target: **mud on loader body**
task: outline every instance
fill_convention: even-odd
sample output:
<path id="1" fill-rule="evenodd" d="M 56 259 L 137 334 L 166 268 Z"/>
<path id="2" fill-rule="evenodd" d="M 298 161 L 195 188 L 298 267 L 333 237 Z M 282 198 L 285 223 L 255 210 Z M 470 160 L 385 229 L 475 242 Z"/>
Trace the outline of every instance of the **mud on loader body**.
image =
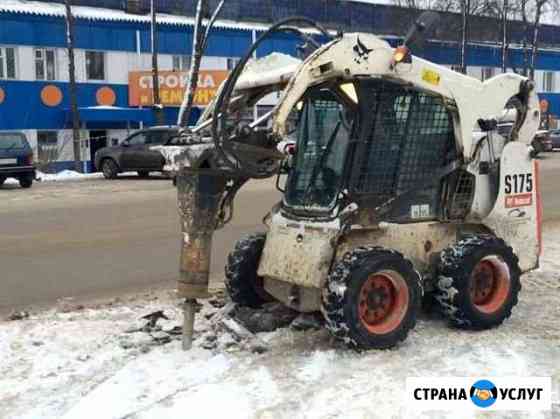
<path id="1" fill-rule="evenodd" d="M 235 303 L 256 307 L 273 298 L 300 312 L 322 311 L 331 334 L 355 348 L 389 348 L 403 340 L 414 326 L 422 298 L 431 297 L 454 324 L 479 329 L 496 326 L 506 319 L 517 302 L 521 273 L 537 267 L 540 250 L 540 203 L 537 165 L 530 146 L 540 120 L 538 101 L 532 82 L 516 74 L 503 74 L 482 82 L 412 55 L 406 45 L 393 50 L 384 40 L 368 34 L 344 34 L 315 50 L 305 61 L 271 64 L 278 56 L 266 58 L 242 71 L 247 59 L 242 61 L 195 128 L 184 136 L 185 145 L 167 152 L 168 167 L 179 171 L 179 195 L 192 219 L 200 205 L 213 201 L 213 211 L 193 223 L 184 223 L 183 282 L 180 289 L 184 298 L 196 298 L 207 284 L 211 231 L 228 221 L 235 193 L 248 179 L 279 175 L 284 198 L 265 218 L 268 233 L 252 235 L 238 242 L 226 265 L 226 287 Z M 272 91 L 283 91 L 274 112 L 245 127 L 231 117 Z M 213 173 L 215 182 L 205 184 L 219 200 L 197 199 L 194 190 L 205 183 L 186 180 L 202 173 Z M 506 113 L 515 115 L 515 126 L 507 137 L 497 133 L 497 122 Z M 192 244 L 197 237 L 206 237 L 202 247 Z M 186 199 L 185 185 L 191 185 L 191 197 Z"/>

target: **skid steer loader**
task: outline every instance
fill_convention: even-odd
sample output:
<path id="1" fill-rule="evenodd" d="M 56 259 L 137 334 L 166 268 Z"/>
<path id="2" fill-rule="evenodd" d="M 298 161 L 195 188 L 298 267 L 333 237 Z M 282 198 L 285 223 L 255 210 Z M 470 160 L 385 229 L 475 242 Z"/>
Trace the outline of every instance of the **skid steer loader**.
<path id="1" fill-rule="evenodd" d="M 269 29 L 297 31 L 294 26 L 311 25 L 325 40 L 302 63 L 275 55 L 245 66 L 268 32 L 254 44 L 223 86 L 196 126 L 183 132 L 179 146 L 164 149 L 168 169 L 176 171 L 183 234 L 179 294 L 186 299 L 187 333 L 192 330 L 192 300 L 207 296 L 212 232 L 232 219 L 234 194 L 250 179 L 276 176 L 284 198 L 263 219 L 268 231 L 241 238 L 227 259 L 225 284 L 233 302 L 255 308 L 273 299 L 301 312 L 322 312 L 327 329 L 338 339 L 356 349 L 389 348 L 404 340 L 414 325 L 422 299 L 431 297 L 453 324 L 478 330 L 497 326 L 510 316 L 521 288 L 520 274 L 538 267 L 541 244 L 541 215 L 538 165 L 530 145 L 541 119 L 534 83 L 517 74 L 501 74 L 483 82 L 412 55 L 411 50 L 436 17 L 430 12 L 419 17 L 404 43 L 396 49 L 372 34 L 347 33 L 333 37 L 319 25 L 304 18 L 286 19 Z M 282 93 L 275 109 L 251 123 L 243 124 L 238 115 L 275 90 Z M 516 116 L 510 135 L 503 137 L 496 128 L 504 114 Z M 307 33 L 300 32 L 307 42 L 316 43 Z"/>

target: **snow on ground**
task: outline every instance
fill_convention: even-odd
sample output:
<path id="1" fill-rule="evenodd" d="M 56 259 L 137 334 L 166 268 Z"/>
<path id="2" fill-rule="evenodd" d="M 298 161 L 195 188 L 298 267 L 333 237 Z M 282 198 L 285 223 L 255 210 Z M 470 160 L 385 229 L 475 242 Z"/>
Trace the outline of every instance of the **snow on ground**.
<path id="1" fill-rule="evenodd" d="M 71 170 L 64 170 L 55 174 L 44 173 L 37 170 L 36 176 L 36 180 L 42 182 L 55 182 L 78 181 L 95 179 L 99 179 L 103 178 L 103 174 L 99 172 L 93 173 L 81 173 Z M 15 185 L 19 184 L 18 180 L 14 178 L 7 178 L 5 184 Z M 123 176 L 136 176 L 136 172 L 127 172 L 120 174 Z"/>
<path id="2" fill-rule="evenodd" d="M 64 170 L 54 174 L 50 174 L 37 171 L 36 176 L 36 180 L 44 182 L 60 182 L 69 181 L 84 180 L 101 178 L 103 176 L 102 173 L 91 173 L 85 174 L 70 170 Z M 6 184 L 10 184 L 14 185 L 18 184 L 18 180 L 14 178 L 6 178 Z"/>
<path id="3" fill-rule="evenodd" d="M 172 293 L 152 294 L 98 306 L 74 307 L 66 301 L 50 311 L 34 314 L 29 319 L 0 323 L 0 418 L 97 418 L 257 418 L 473 418 L 473 412 L 412 412 L 407 410 L 404 399 L 405 378 L 409 376 L 470 376 L 474 379 L 484 375 L 535 376 L 551 376 L 553 381 L 553 411 L 530 416 L 540 418 L 560 418 L 560 243 L 555 238 L 558 231 L 549 229 L 545 236 L 545 254 L 543 267 L 538 271 L 524 276 L 521 297 L 512 317 L 499 328 L 481 332 L 471 332 L 448 328 L 446 323 L 437 317 L 424 315 L 406 341 L 394 350 L 357 353 L 333 343 L 325 331 L 295 331 L 288 328 L 258 335 L 270 348 L 263 354 L 252 353 L 233 346 L 225 350 L 205 350 L 202 346 L 211 321 L 204 318 L 213 308 L 206 302 L 197 320 L 194 350 L 181 352 L 179 339 L 159 345 L 146 333 L 125 333 L 142 315 L 162 309 L 170 319 L 160 321 L 165 331 L 179 324 L 181 317 Z M 529 416 L 520 412 L 494 412 L 491 417 L 479 412 L 475 417 L 524 418 Z"/>

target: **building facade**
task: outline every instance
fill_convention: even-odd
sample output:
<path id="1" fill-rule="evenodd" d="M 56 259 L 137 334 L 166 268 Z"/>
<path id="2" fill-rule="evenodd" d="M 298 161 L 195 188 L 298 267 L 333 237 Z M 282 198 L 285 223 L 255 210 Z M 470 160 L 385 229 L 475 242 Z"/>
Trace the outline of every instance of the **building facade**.
<path id="1" fill-rule="evenodd" d="M 36 153 L 36 160 L 49 163 L 59 170 L 73 167 L 73 156 L 68 81 L 68 58 L 63 4 L 11 0 L 5 4 L 0 4 L 0 130 L 24 131 Z M 96 150 L 104 145 L 118 144 L 132 129 L 157 124 L 151 107 L 136 96 L 137 81 L 143 72 L 151 70 L 150 16 L 129 13 L 125 10 L 82 6 L 75 6 L 76 72 L 81 125 L 81 155 L 86 171 L 94 170 L 91 161 Z M 212 76 L 233 68 L 237 60 L 269 25 L 265 23 L 221 20 L 216 23 L 201 67 Z M 184 72 L 189 68 L 193 26 L 193 17 L 166 14 L 158 16 L 158 39 L 159 65 L 161 72 Z M 544 108 L 552 115 L 560 115 L 560 50 L 544 47 L 539 53 L 535 80 Z M 501 72 L 501 51 L 498 45 L 474 43 L 469 48 L 468 73 L 482 80 Z M 417 54 L 448 67 L 457 64 L 457 45 L 452 42 L 433 41 Z M 256 53 L 259 57 L 274 51 L 297 56 L 298 39 L 291 35 L 278 34 Z M 177 98 L 163 97 L 170 104 L 164 107 L 165 124 L 175 124 L 178 112 Z M 522 50 L 512 45 L 509 56 L 513 65 L 523 62 Z M 395 46 L 398 42 L 398 37 L 389 35 L 385 38 Z M 170 78 L 170 83 L 181 84 L 180 78 Z M 211 97 L 207 97 L 198 102 L 202 107 Z M 218 84 L 218 78 L 210 80 L 209 85 Z"/>

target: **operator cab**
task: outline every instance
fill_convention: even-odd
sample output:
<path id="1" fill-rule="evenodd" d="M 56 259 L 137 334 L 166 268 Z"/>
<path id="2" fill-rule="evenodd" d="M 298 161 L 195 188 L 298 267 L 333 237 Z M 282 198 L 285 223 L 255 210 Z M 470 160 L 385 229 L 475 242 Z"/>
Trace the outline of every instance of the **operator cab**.
<path id="1" fill-rule="evenodd" d="M 358 203 L 360 207 L 367 208 L 368 216 L 396 222 L 414 222 L 440 218 L 443 214 L 442 202 L 445 192 L 443 179 L 451 173 L 458 156 L 454 130 L 452 105 L 445 104 L 441 98 L 391 81 L 379 79 L 367 79 L 348 83 L 317 86 L 310 89 L 302 100 L 296 132 L 296 149 L 289 168 L 283 208 L 286 215 L 331 219 L 336 218 L 338 212 L 352 202 Z"/>

